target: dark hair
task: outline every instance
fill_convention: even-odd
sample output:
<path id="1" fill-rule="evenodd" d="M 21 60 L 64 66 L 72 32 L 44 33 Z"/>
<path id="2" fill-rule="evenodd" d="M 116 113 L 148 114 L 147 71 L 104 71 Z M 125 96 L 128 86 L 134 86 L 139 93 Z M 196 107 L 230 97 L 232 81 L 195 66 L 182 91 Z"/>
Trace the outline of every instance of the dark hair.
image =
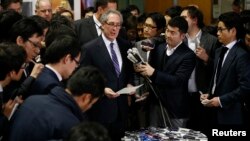
<path id="1" fill-rule="evenodd" d="M 250 10 L 244 10 L 240 12 L 240 16 L 242 20 L 243 24 L 248 23 L 250 18 Z"/>
<path id="2" fill-rule="evenodd" d="M 166 21 L 164 17 L 161 13 L 155 12 L 151 13 L 150 12 L 147 16 L 147 18 L 151 18 L 156 25 L 157 26 L 157 30 L 164 30 L 166 26 Z"/>
<path id="3" fill-rule="evenodd" d="M 71 28 L 73 28 L 73 24 L 67 17 L 60 15 L 62 14 L 57 13 L 55 15 L 54 13 L 51 20 L 51 24 L 58 23 L 63 24 L 70 27 Z"/>
<path id="4" fill-rule="evenodd" d="M 13 10 L 8 10 L 0 12 L 0 32 L 1 30 L 0 35 L 0 42 L 5 41 L 9 41 L 10 39 L 10 37 L 9 32 L 13 24 L 15 24 L 15 23 L 23 18 L 23 16 L 17 12 Z"/>
<path id="5" fill-rule="evenodd" d="M 25 61 L 26 57 L 26 53 L 24 49 L 16 44 L 15 43 L 7 42 L 2 42 L 4 43 L 0 43 L 0 67 L 1 65 L 0 74 L 0 80 L 4 80 L 6 76 L 10 71 L 15 70 L 17 72 L 19 71 L 22 65 Z"/>
<path id="6" fill-rule="evenodd" d="M 182 11 L 182 7 L 180 6 L 173 6 L 169 8 L 165 11 L 165 15 L 167 15 L 171 17 L 172 18 L 178 16 L 180 16 Z"/>
<path id="7" fill-rule="evenodd" d="M 95 13 L 93 12 L 95 12 L 95 8 L 93 7 L 87 7 L 89 8 L 84 8 L 86 9 L 82 10 L 82 15 L 81 13 L 82 17 L 85 17 L 86 13 L 91 12 Z"/>
<path id="8" fill-rule="evenodd" d="M 242 0 L 234 0 L 232 3 L 232 5 L 239 7 L 241 7 L 241 2 L 240 1 Z"/>
<path id="9" fill-rule="evenodd" d="M 107 7 L 108 3 L 117 3 L 117 0 L 96 0 L 95 5 L 95 11 L 99 10 L 98 9 L 98 7 L 102 7 L 103 8 Z"/>
<path id="10" fill-rule="evenodd" d="M 4 10 L 5 9 L 6 10 L 10 5 L 10 4 L 14 3 L 18 3 L 18 1 L 21 5 L 23 2 L 22 0 L 1 0 L 1 4 Z"/>
<path id="11" fill-rule="evenodd" d="M 78 44 L 78 42 L 76 38 L 68 35 L 60 35 L 54 38 L 54 39 L 48 47 L 46 48 L 45 55 L 44 60 L 45 58 L 45 63 L 56 63 L 58 62 L 64 57 L 68 54 L 70 54 L 72 59 L 76 58 L 79 54 L 80 52 L 80 48 Z"/>
<path id="12" fill-rule="evenodd" d="M 144 23 L 147 17 L 147 14 L 145 13 L 141 13 L 143 14 L 139 15 L 139 17 L 137 17 L 137 23 Z"/>
<path id="13" fill-rule="evenodd" d="M 43 30 L 49 27 L 50 23 L 44 18 L 40 16 L 36 15 L 34 15 L 29 18 L 33 19 Z"/>
<path id="14" fill-rule="evenodd" d="M 193 6 L 186 6 L 188 7 L 184 7 L 183 9 L 184 10 L 182 11 L 187 10 L 189 15 L 192 19 L 197 18 L 197 25 L 199 28 L 203 28 L 205 25 L 203 21 L 203 14 L 197 7 Z"/>
<path id="15" fill-rule="evenodd" d="M 45 37 L 45 43 L 47 47 L 54 41 L 57 36 L 62 35 L 68 35 L 73 37 L 77 37 L 77 36 L 74 30 L 70 27 L 64 24 L 62 24 L 58 22 L 52 22 L 50 26 L 49 27 L 49 28 Z"/>
<path id="16" fill-rule="evenodd" d="M 176 27 L 179 28 L 180 32 L 185 33 L 187 33 L 188 28 L 188 24 L 186 20 L 184 20 L 186 19 L 180 16 L 177 16 L 173 18 L 169 21 L 168 25 L 172 27 Z"/>
<path id="17" fill-rule="evenodd" d="M 73 20 L 74 18 L 74 14 L 72 13 L 73 12 L 67 9 L 61 9 L 56 13 L 60 15 L 64 13 L 70 13 L 70 14 Z"/>
<path id="18" fill-rule="evenodd" d="M 97 98 L 102 97 L 104 93 L 105 83 L 104 78 L 100 71 L 96 68 L 92 67 L 82 67 L 78 69 L 77 69 L 75 73 L 73 73 L 73 74 L 68 81 L 67 86 L 67 87 L 71 92 L 73 96 L 79 96 L 83 94 L 84 93 L 90 93 L 92 96 L 92 98 Z"/>
<path id="19" fill-rule="evenodd" d="M 230 29 L 235 28 L 237 32 L 236 34 L 236 38 L 239 39 L 243 38 L 244 36 L 244 30 L 242 22 L 240 17 L 239 14 L 238 14 L 234 12 L 228 12 L 221 14 L 219 17 L 219 21 L 223 22 L 227 29 Z"/>
<path id="20" fill-rule="evenodd" d="M 130 12 L 136 10 L 138 11 L 138 14 L 140 14 L 140 9 L 135 5 L 128 5 L 126 9 L 127 10 Z"/>
<path id="21" fill-rule="evenodd" d="M 72 128 L 71 129 L 67 137 L 64 141 L 111 141 L 111 139 L 109 138 L 107 129 L 102 126 L 101 124 L 93 122 L 84 122 L 77 125 Z"/>
<path id="22" fill-rule="evenodd" d="M 250 34 L 250 22 L 249 22 L 247 23 L 246 23 L 244 27 L 246 31 L 246 34 Z"/>
<path id="23" fill-rule="evenodd" d="M 12 42 L 16 42 L 17 37 L 20 36 L 22 37 L 24 41 L 26 41 L 35 34 L 38 34 L 38 36 L 42 36 L 43 35 L 43 31 L 42 29 L 33 19 L 29 18 L 26 18 L 22 19 L 15 23 L 12 27 L 10 31 L 10 38 Z"/>

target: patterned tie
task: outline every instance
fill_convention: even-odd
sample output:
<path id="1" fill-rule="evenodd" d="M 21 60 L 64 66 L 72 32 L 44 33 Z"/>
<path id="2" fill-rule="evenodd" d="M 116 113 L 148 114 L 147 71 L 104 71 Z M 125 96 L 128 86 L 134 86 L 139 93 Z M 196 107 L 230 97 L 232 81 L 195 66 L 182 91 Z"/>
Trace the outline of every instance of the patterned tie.
<path id="1" fill-rule="evenodd" d="M 218 79 L 220 75 L 221 67 L 222 69 L 222 64 L 224 57 L 224 56 L 228 49 L 227 47 L 222 47 L 222 49 L 220 55 L 219 61 L 217 67 L 216 80 L 217 83 L 218 81 Z"/>
<path id="2" fill-rule="evenodd" d="M 110 45 L 111 53 L 113 64 L 114 65 L 117 76 L 118 77 L 119 77 L 120 71 L 118 60 L 115 52 L 113 48 L 114 43 L 111 42 Z"/>

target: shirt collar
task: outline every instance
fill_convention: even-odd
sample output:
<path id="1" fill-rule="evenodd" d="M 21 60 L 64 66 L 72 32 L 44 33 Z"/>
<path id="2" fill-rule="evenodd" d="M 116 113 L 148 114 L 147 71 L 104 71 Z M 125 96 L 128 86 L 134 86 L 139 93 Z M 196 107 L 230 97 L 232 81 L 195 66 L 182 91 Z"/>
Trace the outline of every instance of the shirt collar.
<path id="1" fill-rule="evenodd" d="M 109 47 L 111 42 L 110 40 L 109 41 L 103 33 L 102 35 L 101 35 L 103 39 L 106 46 Z M 118 45 L 117 44 L 116 38 L 113 42 L 112 40 L 112 43 L 114 43 L 114 45 Z"/>
<path id="2" fill-rule="evenodd" d="M 202 32 L 200 29 L 199 32 L 196 34 L 194 39 L 191 39 L 188 33 L 186 35 L 187 39 L 192 40 L 199 39 L 200 40 Z"/>
<path id="3" fill-rule="evenodd" d="M 224 47 L 226 47 L 230 50 L 236 43 L 238 41 L 235 40 L 231 42 Z"/>
<path id="4" fill-rule="evenodd" d="M 177 48 L 177 47 L 181 45 L 179 44 L 182 44 L 182 40 L 178 45 L 173 48 L 169 47 L 168 43 L 166 47 L 167 49 L 166 48 L 166 53 L 168 56 L 172 55 Z"/>
<path id="5" fill-rule="evenodd" d="M 99 27 L 99 29 L 102 25 L 96 17 L 94 13 L 93 18 L 93 19 L 95 23 L 95 25 Z"/>

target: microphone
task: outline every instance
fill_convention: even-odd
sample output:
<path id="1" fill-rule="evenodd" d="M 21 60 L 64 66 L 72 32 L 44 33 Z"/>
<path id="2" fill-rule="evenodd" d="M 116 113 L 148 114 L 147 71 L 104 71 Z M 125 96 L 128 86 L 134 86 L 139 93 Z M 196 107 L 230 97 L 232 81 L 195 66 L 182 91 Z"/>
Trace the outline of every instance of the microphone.
<path id="1" fill-rule="evenodd" d="M 141 56 L 137 48 L 134 47 L 134 48 L 128 50 L 127 53 L 128 54 L 127 58 L 132 62 L 135 64 L 141 64 L 139 63 L 144 64 L 145 64 L 145 62 L 143 58 Z"/>
<path id="2" fill-rule="evenodd" d="M 137 48 L 133 47 L 133 48 L 128 50 L 127 53 L 128 54 L 127 57 L 132 63 L 137 64 L 146 64 L 144 60 L 141 56 Z M 146 76 L 143 77 L 150 83 L 153 82 Z"/>

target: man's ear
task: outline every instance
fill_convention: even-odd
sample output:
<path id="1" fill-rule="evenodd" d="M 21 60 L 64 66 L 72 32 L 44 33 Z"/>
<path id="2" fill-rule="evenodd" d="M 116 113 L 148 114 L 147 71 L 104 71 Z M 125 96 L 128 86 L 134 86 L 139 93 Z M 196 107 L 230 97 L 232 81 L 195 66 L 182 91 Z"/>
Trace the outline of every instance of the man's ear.
<path id="1" fill-rule="evenodd" d="M 68 54 L 64 57 L 63 58 L 63 63 L 67 64 L 68 63 L 72 61 L 71 55 L 69 54 Z"/>
<path id="2" fill-rule="evenodd" d="M 20 36 L 19 35 L 16 39 L 16 44 L 20 46 L 24 46 L 23 43 L 24 45 L 24 41 L 22 37 Z"/>
<path id="3" fill-rule="evenodd" d="M 81 97 L 82 100 L 85 105 L 91 103 L 92 96 L 90 95 L 92 94 L 83 94 Z"/>
<path id="4" fill-rule="evenodd" d="M 85 111 L 89 109 L 91 102 L 92 98 L 91 94 L 86 94 L 88 93 L 81 95 L 80 98 L 80 106 L 83 111 Z"/>

